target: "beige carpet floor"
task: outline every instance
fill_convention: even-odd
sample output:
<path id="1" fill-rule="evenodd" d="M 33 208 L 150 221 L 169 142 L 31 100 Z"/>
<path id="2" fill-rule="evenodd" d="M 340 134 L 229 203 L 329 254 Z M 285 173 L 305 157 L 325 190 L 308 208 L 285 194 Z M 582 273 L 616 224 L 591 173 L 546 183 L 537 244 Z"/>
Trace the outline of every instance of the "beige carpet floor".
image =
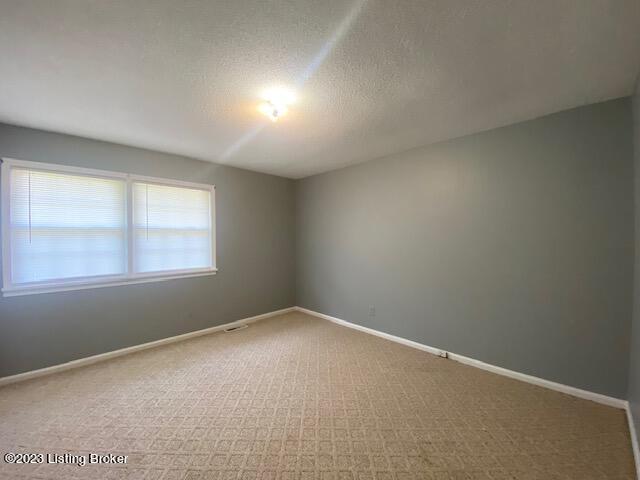
<path id="1" fill-rule="evenodd" d="M 181 479 L 252 480 L 319 479 L 330 480 L 401 479 L 635 479 L 628 429 L 623 411 L 512 380 L 296 312 L 261 321 L 235 333 L 217 333 L 0 389 L 0 451 L 85 455 L 91 453 L 128 455 L 126 465 L 73 465 L 49 464 L 9 465 L 0 459 L 0 479 Z"/>

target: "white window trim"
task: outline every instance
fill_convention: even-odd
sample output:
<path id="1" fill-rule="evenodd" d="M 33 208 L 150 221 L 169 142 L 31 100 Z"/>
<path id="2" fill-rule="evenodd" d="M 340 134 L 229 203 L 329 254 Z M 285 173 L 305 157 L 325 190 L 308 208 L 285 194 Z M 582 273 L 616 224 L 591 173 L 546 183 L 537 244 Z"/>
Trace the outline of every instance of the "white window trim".
<path id="1" fill-rule="evenodd" d="M 169 179 L 78 167 L 20 160 L 11 158 L 2 158 L 0 191 L 2 204 L 1 218 L 2 232 L 2 277 L 3 283 L 2 294 L 6 297 L 33 294 L 57 292 L 154 282 L 211 275 L 216 274 L 216 232 L 215 185 L 210 185 Z M 126 204 L 127 270 L 126 274 L 110 276 L 76 277 L 65 281 L 56 280 L 12 286 L 10 279 L 11 266 L 10 223 L 10 193 L 9 170 L 14 167 L 21 167 L 36 170 L 108 178 L 118 178 L 126 181 Z M 210 191 L 211 234 L 210 239 L 212 266 L 208 268 L 188 269 L 146 273 L 133 273 L 133 236 L 130 232 L 133 214 L 132 207 L 132 184 L 136 181 Z"/>

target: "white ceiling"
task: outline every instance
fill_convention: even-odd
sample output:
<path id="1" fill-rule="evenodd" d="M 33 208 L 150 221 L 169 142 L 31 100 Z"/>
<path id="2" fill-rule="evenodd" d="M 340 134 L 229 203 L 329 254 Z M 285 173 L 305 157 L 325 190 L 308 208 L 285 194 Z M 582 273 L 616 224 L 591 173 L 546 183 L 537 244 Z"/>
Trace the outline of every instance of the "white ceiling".
<path id="1" fill-rule="evenodd" d="M 640 0 L 244 0 L 240 1 L 150 0 L 0 0 L 0 121 L 181 154 L 268 173 L 297 178 L 438 141 L 531 118 L 564 109 L 631 94 L 640 66 Z M 274 124 L 256 111 L 263 88 L 280 85 L 296 87 L 299 99 L 287 116 Z"/>

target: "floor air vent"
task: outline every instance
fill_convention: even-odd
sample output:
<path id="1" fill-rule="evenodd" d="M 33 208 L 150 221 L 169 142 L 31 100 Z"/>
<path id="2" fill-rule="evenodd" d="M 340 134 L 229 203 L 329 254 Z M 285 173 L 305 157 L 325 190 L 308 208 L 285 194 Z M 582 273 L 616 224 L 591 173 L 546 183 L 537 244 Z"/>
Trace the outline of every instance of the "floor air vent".
<path id="1" fill-rule="evenodd" d="M 241 325 L 228 328 L 223 331 L 227 333 L 228 333 L 236 331 L 247 328 L 249 326 L 246 324 L 242 325 Z"/>

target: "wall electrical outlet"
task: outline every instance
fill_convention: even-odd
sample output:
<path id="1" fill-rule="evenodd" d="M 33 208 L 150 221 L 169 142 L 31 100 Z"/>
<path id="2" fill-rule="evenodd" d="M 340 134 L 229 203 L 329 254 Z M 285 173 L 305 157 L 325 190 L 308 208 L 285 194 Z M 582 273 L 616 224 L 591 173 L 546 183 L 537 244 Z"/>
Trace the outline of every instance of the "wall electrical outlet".
<path id="1" fill-rule="evenodd" d="M 376 310 L 375 306 L 370 306 L 369 309 L 369 316 L 371 317 L 375 317 L 376 315 Z"/>

